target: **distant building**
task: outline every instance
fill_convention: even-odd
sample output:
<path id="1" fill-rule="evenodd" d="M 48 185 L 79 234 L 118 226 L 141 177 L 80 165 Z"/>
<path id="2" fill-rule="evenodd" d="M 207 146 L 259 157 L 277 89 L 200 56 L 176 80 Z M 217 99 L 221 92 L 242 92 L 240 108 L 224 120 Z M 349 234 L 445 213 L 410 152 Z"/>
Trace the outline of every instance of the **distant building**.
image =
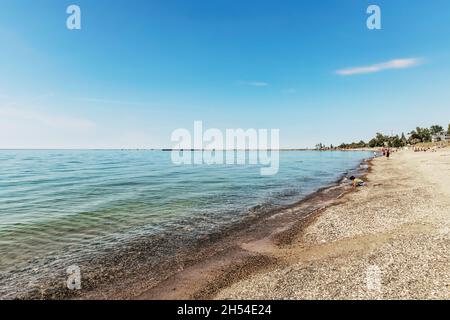
<path id="1" fill-rule="evenodd" d="M 432 142 L 446 141 L 450 141 L 450 134 L 446 132 L 442 132 L 432 136 Z"/>

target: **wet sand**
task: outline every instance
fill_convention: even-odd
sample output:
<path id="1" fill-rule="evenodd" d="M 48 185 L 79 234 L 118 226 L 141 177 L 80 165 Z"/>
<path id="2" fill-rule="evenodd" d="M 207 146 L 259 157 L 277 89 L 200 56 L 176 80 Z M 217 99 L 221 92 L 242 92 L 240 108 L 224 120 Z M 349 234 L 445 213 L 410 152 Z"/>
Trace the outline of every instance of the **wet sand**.
<path id="1" fill-rule="evenodd" d="M 154 286 L 133 297 L 133 299 L 149 299 L 153 300 L 176 299 L 213 299 L 223 290 L 258 273 L 267 273 L 287 264 L 284 260 L 272 253 L 279 248 L 289 244 L 320 214 L 327 208 L 343 201 L 344 195 L 354 190 L 347 183 L 342 180 L 333 185 L 322 189 L 312 194 L 301 201 L 292 205 L 267 213 L 264 218 L 252 222 L 245 225 L 240 225 L 219 241 L 215 243 L 207 244 L 205 248 L 208 253 L 197 263 L 183 269 Z M 353 173 L 361 175 L 363 171 Z"/>

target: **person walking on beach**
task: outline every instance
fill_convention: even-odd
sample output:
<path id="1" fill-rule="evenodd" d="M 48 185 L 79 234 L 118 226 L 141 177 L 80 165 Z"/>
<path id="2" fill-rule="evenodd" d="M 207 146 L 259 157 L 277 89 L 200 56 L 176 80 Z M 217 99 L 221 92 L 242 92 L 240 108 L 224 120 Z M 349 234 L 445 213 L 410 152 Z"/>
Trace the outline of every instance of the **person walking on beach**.
<path id="1" fill-rule="evenodd" d="M 390 156 L 390 149 L 387 149 L 386 152 L 386 156 L 388 160 Z"/>

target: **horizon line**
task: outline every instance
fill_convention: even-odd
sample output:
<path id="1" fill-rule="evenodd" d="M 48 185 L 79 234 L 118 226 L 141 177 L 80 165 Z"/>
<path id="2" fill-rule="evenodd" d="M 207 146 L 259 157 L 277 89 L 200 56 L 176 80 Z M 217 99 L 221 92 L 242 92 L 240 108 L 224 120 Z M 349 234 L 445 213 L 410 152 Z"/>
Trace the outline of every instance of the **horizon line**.
<path id="1" fill-rule="evenodd" d="M 372 149 L 374 148 L 367 147 L 350 149 L 339 148 L 337 145 L 334 149 L 328 148 L 324 149 L 310 148 L 287 148 L 265 149 L 187 149 L 165 148 L 0 148 L 0 151 L 160 151 L 164 152 L 179 151 L 188 151 L 192 152 L 201 151 L 262 151 L 320 151 L 345 150 Z"/>

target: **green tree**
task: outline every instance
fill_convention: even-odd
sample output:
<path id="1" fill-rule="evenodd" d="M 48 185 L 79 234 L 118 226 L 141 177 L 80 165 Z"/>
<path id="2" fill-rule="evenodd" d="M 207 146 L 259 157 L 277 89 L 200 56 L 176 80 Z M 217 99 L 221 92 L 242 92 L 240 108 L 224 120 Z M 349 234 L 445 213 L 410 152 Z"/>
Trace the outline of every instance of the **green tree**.
<path id="1" fill-rule="evenodd" d="M 415 130 L 412 130 L 409 134 L 409 141 L 414 144 L 414 141 L 420 141 L 420 138 L 418 134 Z"/>
<path id="2" fill-rule="evenodd" d="M 447 133 L 450 134 L 450 125 L 449 123 Z"/>
<path id="3" fill-rule="evenodd" d="M 390 147 L 399 148 L 400 148 L 406 145 L 405 144 L 403 140 L 397 135 L 393 137 L 391 137 L 390 143 Z"/>
<path id="4" fill-rule="evenodd" d="M 370 148 L 371 147 L 372 148 L 377 147 L 377 140 L 374 138 L 370 140 L 368 144 Z"/>
<path id="5" fill-rule="evenodd" d="M 411 131 L 410 134 L 410 142 L 414 144 L 414 143 L 421 142 L 430 142 L 431 140 L 431 134 L 430 129 L 417 127 L 416 130 Z"/>
<path id="6" fill-rule="evenodd" d="M 422 142 L 431 142 L 431 135 L 432 137 L 430 130 L 427 128 L 416 128 L 419 129 L 418 132 L 421 137 Z"/>
<path id="7" fill-rule="evenodd" d="M 384 135 L 380 133 L 377 133 L 375 137 L 376 145 L 378 147 L 382 147 L 386 145 L 389 145 L 390 138 L 389 137 Z"/>
<path id="8" fill-rule="evenodd" d="M 444 131 L 443 127 L 438 125 L 434 125 L 430 127 L 430 131 L 431 135 L 435 135 L 440 133 Z"/>
<path id="9" fill-rule="evenodd" d="M 406 138 L 404 133 L 402 131 L 401 139 L 403 146 L 406 146 L 408 142 Z"/>

